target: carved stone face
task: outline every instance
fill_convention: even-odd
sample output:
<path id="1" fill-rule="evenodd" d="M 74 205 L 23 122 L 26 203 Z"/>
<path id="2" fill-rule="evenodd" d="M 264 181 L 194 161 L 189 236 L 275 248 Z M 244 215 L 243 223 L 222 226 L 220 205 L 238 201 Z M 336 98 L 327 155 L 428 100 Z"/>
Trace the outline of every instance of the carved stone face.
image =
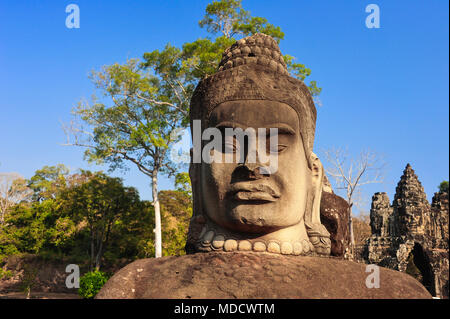
<path id="1" fill-rule="evenodd" d="M 278 128 L 278 144 L 270 146 L 269 136 L 266 137 L 266 155 L 272 158 L 277 155 L 278 167 L 275 173 L 269 174 L 259 168 L 269 163 L 260 163 L 257 156 L 255 163 L 248 163 L 247 159 L 241 162 L 235 160 L 231 163 L 202 163 L 202 192 L 201 196 L 205 213 L 216 224 L 232 232 L 263 234 L 303 223 L 304 215 L 312 185 L 312 174 L 308 165 L 301 137 L 297 112 L 288 105 L 280 102 L 264 100 L 241 100 L 225 102 L 216 107 L 212 113 L 209 120 L 210 127 L 216 127 L 222 129 L 239 127 L 243 129 L 252 128 L 258 133 L 258 128 Z M 220 150 L 211 151 L 222 153 L 239 151 L 243 146 L 246 154 L 257 148 L 259 135 L 253 140 L 249 139 L 242 145 L 238 145 L 238 139 L 224 138 L 224 147 Z M 224 154 L 211 154 L 216 156 Z"/>

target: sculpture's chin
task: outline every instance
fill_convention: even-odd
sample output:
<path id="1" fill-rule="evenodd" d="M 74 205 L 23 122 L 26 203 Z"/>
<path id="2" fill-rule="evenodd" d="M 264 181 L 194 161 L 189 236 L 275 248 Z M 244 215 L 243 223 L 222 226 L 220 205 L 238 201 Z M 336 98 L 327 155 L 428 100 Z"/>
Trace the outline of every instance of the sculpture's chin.
<path id="1" fill-rule="evenodd" d="M 233 204 L 224 211 L 222 216 L 210 216 L 212 220 L 222 227 L 232 232 L 238 232 L 260 234 L 267 234 L 299 223 L 301 219 L 297 214 L 289 217 L 289 213 L 285 214 L 281 212 L 289 212 L 289 210 L 280 209 L 279 203 L 275 202 L 259 201 L 247 201 L 245 202 L 233 202 Z"/>
<path id="2" fill-rule="evenodd" d="M 272 225 L 268 225 L 264 224 L 261 220 L 254 221 L 250 220 L 243 216 L 236 219 L 232 219 L 230 222 L 223 225 L 222 226 L 232 233 L 251 234 L 259 235 L 268 234 L 284 227 Z"/>

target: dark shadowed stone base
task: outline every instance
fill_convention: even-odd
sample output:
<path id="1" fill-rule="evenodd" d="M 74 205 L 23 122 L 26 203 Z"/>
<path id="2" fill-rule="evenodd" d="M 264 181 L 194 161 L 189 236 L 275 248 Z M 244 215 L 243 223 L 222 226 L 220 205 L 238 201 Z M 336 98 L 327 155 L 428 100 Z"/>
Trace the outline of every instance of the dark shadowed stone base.
<path id="1" fill-rule="evenodd" d="M 326 228 L 330 234 L 331 244 L 331 256 L 344 256 L 346 248 L 348 247 L 350 239 L 348 228 L 349 212 L 346 200 L 332 193 L 322 192 L 320 208 L 320 216 L 321 222 Z"/>
<path id="2" fill-rule="evenodd" d="M 99 292 L 96 298 L 246 298 L 432 298 L 423 286 L 411 276 L 392 270 L 380 267 L 380 288 L 367 288 L 365 282 L 369 273 L 365 273 L 366 265 L 339 259 L 331 258 L 288 256 L 265 253 L 201 253 L 176 257 L 166 257 L 155 259 L 142 259 L 129 264 L 114 275 Z"/>

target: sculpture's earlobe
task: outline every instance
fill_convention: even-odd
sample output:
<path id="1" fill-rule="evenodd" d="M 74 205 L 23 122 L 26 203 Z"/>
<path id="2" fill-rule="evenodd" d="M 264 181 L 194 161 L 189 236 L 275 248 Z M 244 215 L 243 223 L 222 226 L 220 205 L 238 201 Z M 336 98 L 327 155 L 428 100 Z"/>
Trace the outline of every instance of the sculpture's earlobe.
<path id="1" fill-rule="evenodd" d="M 325 226 L 321 224 L 320 217 L 320 206 L 322 191 L 322 187 L 324 175 L 324 170 L 322 164 L 317 156 L 313 153 L 311 153 L 312 186 L 312 205 L 310 211 L 306 212 L 305 217 L 305 223 L 308 235 L 311 242 L 314 245 L 316 253 L 324 255 L 329 255 L 331 251 L 331 244 L 330 235 Z"/>
<path id="2" fill-rule="evenodd" d="M 204 225 L 206 222 L 205 216 L 203 214 L 202 203 L 200 195 L 201 193 L 201 185 L 200 181 L 201 167 L 201 163 L 193 163 L 192 159 L 193 153 L 192 147 L 190 151 L 191 155 L 191 162 L 189 168 L 189 174 L 191 181 L 192 188 L 193 206 L 193 214 L 190 221 L 185 250 L 187 254 L 191 254 L 196 252 L 195 246 L 199 238 Z"/>
<path id="3" fill-rule="evenodd" d="M 320 217 L 320 204 L 322 192 L 322 188 L 324 175 L 324 171 L 323 166 L 319 158 L 313 153 L 311 153 L 312 171 L 312 186 L 313 184 L 314 197 L 312 209 L 312 224 L 321 224 Z"/>

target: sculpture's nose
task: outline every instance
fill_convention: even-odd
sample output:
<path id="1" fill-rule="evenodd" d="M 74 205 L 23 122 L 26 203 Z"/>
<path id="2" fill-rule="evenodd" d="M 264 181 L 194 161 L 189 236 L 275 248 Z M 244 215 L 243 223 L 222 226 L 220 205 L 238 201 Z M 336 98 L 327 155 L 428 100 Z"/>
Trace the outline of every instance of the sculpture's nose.
<path id="1" fill-rule="evenodd" d="M 259 168 L 260 167 L 259 163 L 253 162 L 248 160 L 248 158 L 247 156 L 244 163 L 242 163 L 248 170 L 253 171 Z"/>
<path id="2" fill-rule="evenodd" d="M 241 164 L 250 172 L 249 176 L 256 178 L 261 178 L 265 176 L 270 176 L 269 169 L 261 162 L 261 158 L 259 152 L 256 141 L 250 141 L 246 147 L 247 151 L 244 157 L 244 162 Z"/>
<path id="3" fill-rule="evenodd" d="M 249 180 L 257 180 L 266 177 L 270 176 L 264 168 L 259 166 L 253 165 L 248 165 L 244 163 L 238 166 L 235 170 L 232 175 L 232 182 L 242 181 Z"/>

